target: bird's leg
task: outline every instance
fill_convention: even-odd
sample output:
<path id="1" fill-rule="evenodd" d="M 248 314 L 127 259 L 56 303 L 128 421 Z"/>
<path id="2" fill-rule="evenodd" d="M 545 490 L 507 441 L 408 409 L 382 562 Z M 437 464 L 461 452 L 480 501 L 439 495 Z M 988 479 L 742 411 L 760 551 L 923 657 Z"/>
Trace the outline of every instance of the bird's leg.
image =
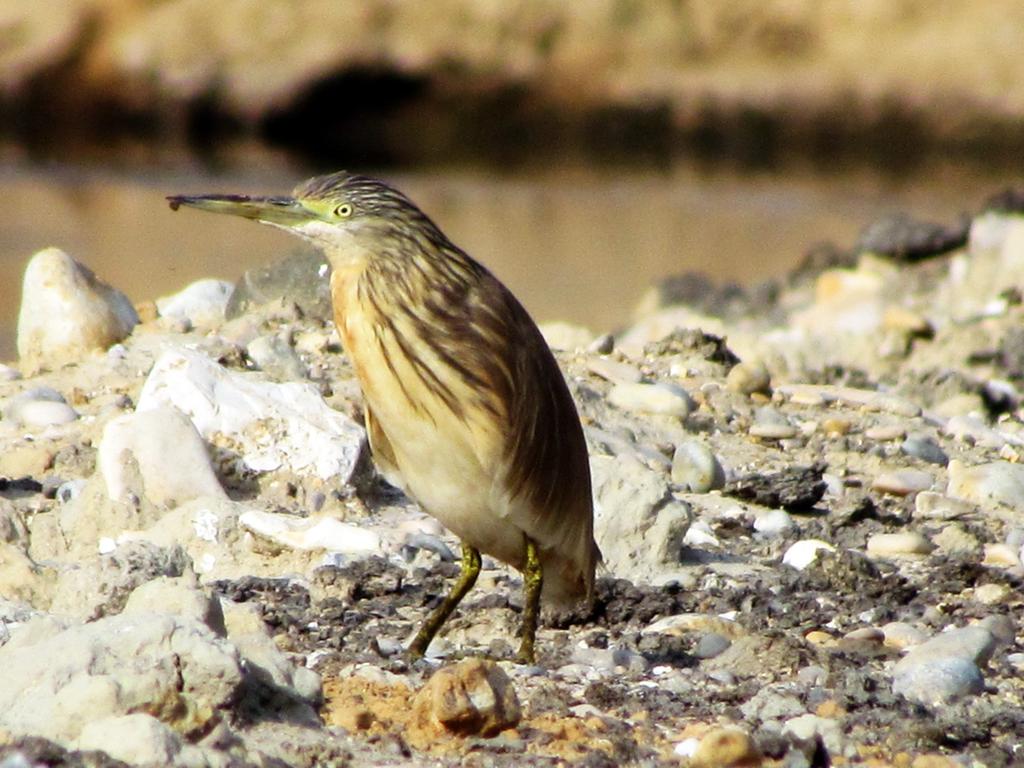
<path id="1" fill-rule="evenodd" d="M 450 593 L 428 618 L 415 637 L 409 647 L 409 654 L 414 658 L 422 657 L 438 631 L 460 602 L 475 584 L 481 568 L 481 556 L 479 551 L 463 541 L 462 549 L 461 573 Z"/>
<path id="2" fill-rule="evenodd" d="M 524 580 L 524 602 L 521 645 L 516 658 L 520 663 L 533 664 L 535 660 L 534 646 L 539 617 L 541 592 L 543 584 L 543 570 L 538 551 L 536 546 L 532 539 L 526 538 L 526 560 L 523 572 Z"/>

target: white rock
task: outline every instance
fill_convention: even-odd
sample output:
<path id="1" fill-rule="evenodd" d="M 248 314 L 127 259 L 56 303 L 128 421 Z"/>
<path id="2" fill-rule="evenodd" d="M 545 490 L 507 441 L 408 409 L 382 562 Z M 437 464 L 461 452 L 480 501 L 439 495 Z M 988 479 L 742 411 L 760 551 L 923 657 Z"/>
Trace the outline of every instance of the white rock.
<path id="1" fill-rule="evenodd" d="M 234 288 L 232 283 L 214 279 L 203 279 L 192 283 L 178 293 L 156 299 L 156 304 L 160 316 L 188 320 L 195 326 L 209 327 L 223 322 L 228 301 Z"/>
<path id="2" fill-rule="evenodd" d="M 166 615 L 149 614 L 107 617 L 85 625 L 73 626 L 41 639 L 21 632 L 0 649 L 0 666 L 6 678 L 0 689 L 0 726 L 11 732 L 68 742 L 78 738 L 87 723 L 103 718 L 143 711 L 162 712 L 168 725 L 195 729 L 218 717 L 218 713 L 234 699 L 244 675 L 236 650 L 202 624 Z"/>
<path id="3" fill-rule="evenodd" d="M 775 536 L 780 535 L 793 528 L 795 524 L 791 515 L 783 509 L 774 509 L 766 512 L 755 517 L 753 524 L 754 531 L 769 536 Z"/>
<path id="4" fill-rule="evenodd" d="M 693 404 L 686 392 L 679 387 L 663 383 L 650 384 L 642 383 L 619 383 L 613 387 L 608 396 L 608 401 L 617 407 L 631 411 L 684 418 L 693 410 Z"/>
<path id="5" fill-rule="evenodd" d="M 305 550 L 321 550 L 356 555 L 379 554 L 384 550 L 384 542 L 380 534 L 366 528 L 342 522 L 332 517 L 317 517 L 301 518 L 290 515 L 251 510 L 240 514 L 239 524 L 256 534 L 291 548 Z"/>
<path id="6" fill-rule="evenodd" d="M 111 419 L 106 426 L 98 450 L 98 467 L 105 481 L 108 498 L 122 502 L 132 495 L 144 496 L 157 505 L 174 506 L 199 497 L 225 495 L 214 472 L 205 444 L 188 417 L 172 406 L 161 405 Z M 143 482 L 139 488 L 137 478 Z"/>
<path id="7" fill-rule="evenodd" d="M 124 294 L 101 281 L 87 268 L 57 248 L 48 248 L 33 255 L 25 270 L 17 334 L 17 350 L 23 366 L 32 371 L 47 367 L 56 368 L 93 350 L 104 349 L 126 337 L 138 322 L 138 317 L 130 301 Z"/>
<path id="8" fill-rule="evenodd" d="M 75 746 L 80 750 L 93 750 L 105 752 L 113 758 L 134 765 L 171 765 L 183 746 L 181 737 L 152 715 L 136 713 L 126 715 L 106 717 L 89 722 L 83 728 Z"/>
<path id="9" fill-rule="evenodd" d="M 819 551 L 835 552 L 835 546 L 823 541 L 814 539 L 799 540 L 789 547 L 783 556 L 782 562 L 799 570 L 803 570 L 813 563 L 817 558 Z"/>
<path id="10" fill-rule="evenodd" d="M 165 352 L 157 362 L 146 381 L 139 398 L 138 412 L 164 405 L 173 405 L 190 417 L 200 434 L 209 441 L 219 434 L 231 440 L 246 466 L 256 471 L 272 471 L 284 468 L 301 475 L 312 474 L 324 480 L 331 479 L 343 484 L 350 480 L 365 449 L 365 432 L 360 426 L 343 414 L 330 408 L 313 385 L 306 383 L 271 383 L 251 374 L 231 372 L 198 352 L 182 349 Z"/>

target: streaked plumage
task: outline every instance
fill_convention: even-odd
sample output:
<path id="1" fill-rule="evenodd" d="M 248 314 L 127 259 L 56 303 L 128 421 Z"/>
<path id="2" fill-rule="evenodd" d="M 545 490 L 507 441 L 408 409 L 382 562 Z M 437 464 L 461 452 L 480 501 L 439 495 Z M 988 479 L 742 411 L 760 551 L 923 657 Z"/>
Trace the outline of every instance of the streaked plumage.
<path id="1" fill-rule="evenodd" d="M 558 365 L 526 310 L 490 272 L 449 241 L 439 228 L 400 192 L 376 180 L 343 172 L 312 179 L 296 188 L 291 198 L 245 198 L 234 196 L 175 197 L 170 202 L 241 215 L 287 229 L 322 247 L 332 266 L 331 289 L 337 329 L 361 385 L 372 452 L 383 475 L 406 492 L 468 545 L 529 573 L 528 541 L 535 543 L 543 573 L 544 596 L 563 603 L 587 597 L 592 591 L 595 565 L 600 556 L 593 539 L 590 477 L 585 442 L 577 413 Z M 421 653 L 443 618 L 413 645 Z M 523 656 L 532 657 L 532 639 L 524 637 Z M 476 574 L 468 578 L 466 553 L 463 578 L 471 586 Z M 455 595 L 447 609 L 452 610 L 462 595 Z"/>

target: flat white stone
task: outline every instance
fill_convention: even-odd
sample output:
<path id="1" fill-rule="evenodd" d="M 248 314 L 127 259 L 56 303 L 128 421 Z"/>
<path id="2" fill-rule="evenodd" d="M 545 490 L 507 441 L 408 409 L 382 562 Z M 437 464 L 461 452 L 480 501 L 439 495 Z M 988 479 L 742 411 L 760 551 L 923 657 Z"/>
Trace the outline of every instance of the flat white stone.
<path id="1" fill-rule="evenodd" d="M 178 348 L 167 352 L 157 361 L 141 391 L 137 410 L 141 412 L 163 405 L 173 405 L 187 415 L 204 438 L 214 443 L 218 436 L 230 441 L 248 467 L 256 471 L 271 471 L 284 468 L 301 475 L 311 474 L 324 480 L 334 479 L 342 483 L 348 483 L 365 448 L 365 430 L 347 416 L 329 407 L 314 386 L 305 382 L 273 383 L 252 374 L 230 371 L 196 351 Z"/>
<path id="2" fill-rule="evenodd" d="M 304 550 L 323 550 L 348 554 L 374 554 L 384 551 L 384 541 L 380 534 L 366 528 L 346 523 L 330 517 L 304 518 L 255 510 L 250 510 L 239 516 L 239 523 L 252 532 L 290 548 Z"/>

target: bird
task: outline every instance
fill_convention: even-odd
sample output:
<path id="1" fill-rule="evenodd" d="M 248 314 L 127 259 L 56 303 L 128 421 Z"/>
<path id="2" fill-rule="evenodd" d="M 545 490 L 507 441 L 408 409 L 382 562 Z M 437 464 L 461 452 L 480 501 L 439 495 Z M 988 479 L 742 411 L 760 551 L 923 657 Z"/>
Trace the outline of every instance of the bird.
<path id="1" fill-rule="evenodd" d="M 412 659 L 424 656 L 432 640 L 477 580 L 484 553 L 523 573 L 523 602 L 518 662 L 533 664 L 541 602 L 565 606 L 591 601 L 601 553 L 594 539 L 593 503 L 587 446 L 579 414 L 558 363 L 526 309 L 498 277 L 452 242 L 409 197 L 382 180 L 341 170 L 301 182 L 288 196 L 176 195 L 167 197 L 172 210 L 184 206 L 238 216 L 287 231 L 320 248 L 331 268 L 330 287 L 335 325 L 360 387 L 370 450 L 379 472 L 462 541 L 461 571 L 452 587 L 415 634 L 407 650 Z"/>

